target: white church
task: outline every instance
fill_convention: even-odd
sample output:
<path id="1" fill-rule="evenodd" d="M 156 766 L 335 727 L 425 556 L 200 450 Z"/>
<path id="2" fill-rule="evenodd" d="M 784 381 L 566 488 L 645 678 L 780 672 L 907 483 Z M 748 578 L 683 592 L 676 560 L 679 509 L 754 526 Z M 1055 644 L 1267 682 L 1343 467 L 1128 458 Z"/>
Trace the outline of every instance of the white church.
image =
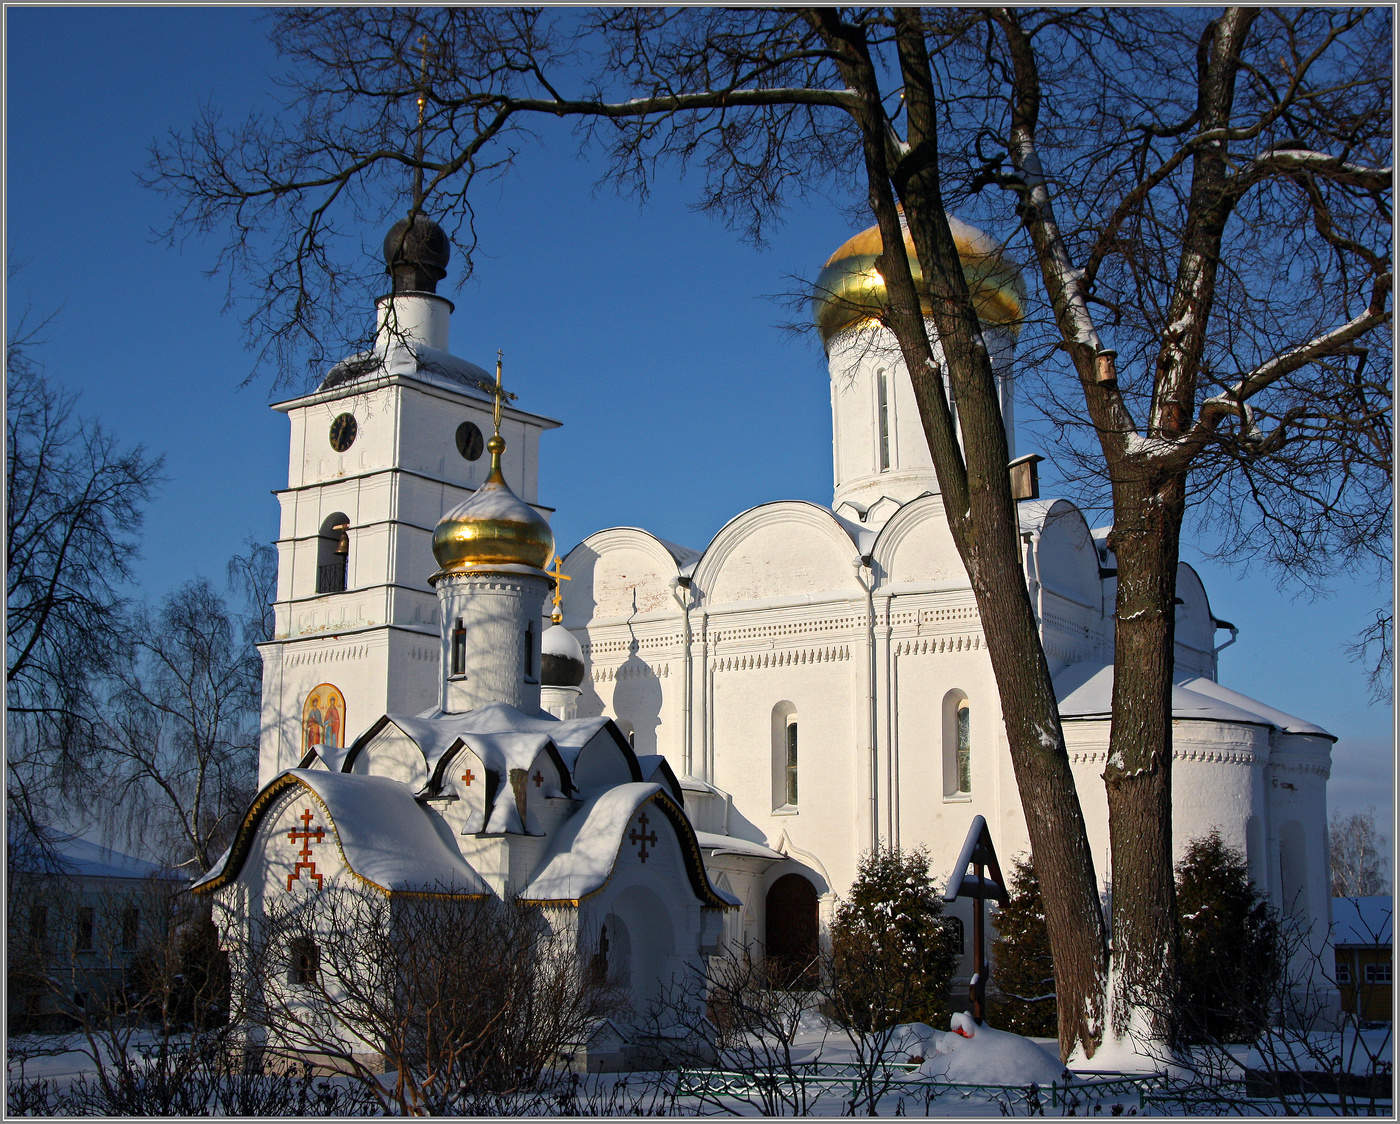
<path id="1" fill-rule="evenodd" d="M 538 472 L 539 438 L 560 423 L 503 401 L 499 376 L 450 353 L 451 302 L 435 292 L 449 259 L 443 231 L 423 218 L 401 221 L 384 240 L 392 291 L 379 299 L 375 347 L 335 366 L 313 392 L 274 406 L 291 422 L 289 481 L 281 492 L 275 639 L 265 645 L 259 791 L 230 850 L 201 883 L 231 937 L 271 896 L 314 892 L 326 880 L 352 880 L 385 895 L 491 895 L 539 904 L 588 951 L 604 931 L 619 954 L 611 971 L 642 1007 L 665 984 L 732 939 L 789 957 L 811 951 L 869 848 L 926 845 L 935 864 L 952 863 L 975 815 L 983 815 L 1004 861 L 1029 847 L 975 600 L 950 535 L 906 370 L 876 314 L 883 294 L 873 227 L 834 252 L 817 282 L 816 320 L 828 355 L 834 482 L 832 503 L 769 502 L 734 516 L 702 550 L 675 545 L 637 527 L 602 529 L 557 558 Z M 1173 741 L 1174 838 L 1178 851 L 1213 828 L 1247 857 L 1252 880 L 1324 942 L 1330 918 L 1325 825 L 1331 734 L 1218 683 L 1218 652 L 1234 638 L 1193 569 L 1179 571 Z M 1103 784 L 1111 694 L 1115 568 L 1105 535 L 1067 501 L 1035 498 L 1032 456 L 1015 460 L 1026 579 L 1057 688 L 1067 740 L 1100 878 L 1111 881 Z M 953 226 L 1003 389 L 1003 413 L 1014 455 L 1013 352 L 1024 291 L 1018 272 L 979 231 Z M 528 375 L 511 384 L 529 399 Z"/>

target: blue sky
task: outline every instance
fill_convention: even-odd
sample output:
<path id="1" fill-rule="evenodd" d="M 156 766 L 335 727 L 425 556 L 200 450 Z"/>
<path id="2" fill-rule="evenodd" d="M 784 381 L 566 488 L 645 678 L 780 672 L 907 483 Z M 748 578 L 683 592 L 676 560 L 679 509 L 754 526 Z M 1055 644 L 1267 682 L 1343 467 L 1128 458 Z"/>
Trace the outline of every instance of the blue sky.
<path id="1" fill-rule="evenodd" d="M 459 261 L 439 289 L 456 302 L 451 349 L 485 366 L 503 348 L 508 380 L 523 407 L 565 422 L 542 440 L 542 500 L 555 507 L 554 529 L 562 550 L 604 526 L 638 523 L 675 542 L 702 548 L 729 517 L 757 503 L 788 497 L 830 502 L 831 474 L 829 398 L 824 358 L 815 334 L 793 332 L 789 294 L 855 229 L 850 198 L 806 201 L 758 251 L 689 204 L 694 195 L 665 177 L 646 207 L 602 185 L 568 140 L 526 154 L 511 174 L 477 198 L 480 238 L 475 275 L 463 284 Z M 269 77 L 280 69 L 257 8 L 6 8 L 6 217 L 9 325 L 29 306 L 37 316 L 55 312 L 42 354 L 50 376 L 82 394 L 81 408 L 121 437 L 165 455 L 167 480 L 147 516 L 139 585 L 154 598 L 198 573 L 219 581 L 227 558 L 250 537 L 271 542 L 277 530 L 273 490 L 286 482 L 287 422 L 266 405 L 287 396 L 264 370 L 240 390 L 255 361 L 236 311 L 225 309 L 226 279 L 207 277 L 218 243 L 195 235 L 174 249 L 151 235 L 168 221 L 167 201 L 136 182 L 152 140 L 188 126 L 203 103 L 217 104 L 232 121 L 275 96 Z M 1370 703 L 1363 673 L 1344 653 L 1381 594 L 1369 585 L 1345 580 L 1324 595 L 1278 585 L 1274 573 L 1203 564 L 1189 544 L 1182 553 L 1202 571 L 1215 613 L 1240 625 L 1240 641 L 1221 655 L 1222 679 L 1235 688 L 1317 722 L 1338 735 L 1329 798 L 1343 812 L 1373 805 L 1389 820 L 1393 805 L 1393 710 Z M 1030 433 L 1031 410 L 1021 403 L 1018 452 L 1054 452 Z M 376 245 L 391 219 L 363 234 L 367 247 Z M 368 324 L 376 291 L 365 291 L 360 313 Z"/>

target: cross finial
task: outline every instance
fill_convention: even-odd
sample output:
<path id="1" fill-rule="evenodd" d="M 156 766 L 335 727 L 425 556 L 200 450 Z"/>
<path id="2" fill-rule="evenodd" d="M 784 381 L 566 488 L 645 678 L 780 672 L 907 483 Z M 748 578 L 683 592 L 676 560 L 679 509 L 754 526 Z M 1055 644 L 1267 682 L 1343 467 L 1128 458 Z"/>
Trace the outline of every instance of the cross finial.
<path id="1" fill-rule="evenodd" d="M 423 198 L 423 177 L 424 131 L 426 100 L 428 60 L 428 36 L 424 33 L 418 37 L 418 48 L 420 55 L 420 69 L 416 102 L 417 108 L 417 126 L 415 146 L 415 160 L 413 194 L 415 210 L 421 209 Z"/>
<path id="2" fill-rule="evenodd" d="M 503 351 L 498 348 L 495 383 L 491 391 L 493 398 L 493 435 L 487 443 L 487 448 L 492 457 L 489 479 L 503 480 L 501 470 L 501 454 L 506 447 L 500 431 L 503 402 L 507 396 L 502 387 L 502 369 Z"/>
<path id="3" fill-rule="evenodd" d="M 551 617 L 553 624 L 562 624 L 562 587 L 561 582 L 573 579 L 562 572 L 562 558 L 556 553 L 553 566 L 545 571 L 555 578 L 555 588 L 553 594 L 553 611 Z"/>

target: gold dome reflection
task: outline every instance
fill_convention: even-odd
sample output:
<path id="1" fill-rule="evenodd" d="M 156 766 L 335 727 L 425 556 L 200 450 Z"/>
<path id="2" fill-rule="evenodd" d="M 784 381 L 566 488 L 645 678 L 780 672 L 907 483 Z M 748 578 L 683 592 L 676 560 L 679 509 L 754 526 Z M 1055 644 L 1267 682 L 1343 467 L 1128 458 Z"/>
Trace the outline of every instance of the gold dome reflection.
<path id="1" fill-rule="evenodd" d="M 851 237 L 829 257 L 814 286 L 813 315 L 824 344 L 845 328 L 880 317 L 887 299 L 885 280 L 874 263 L 884 246 L 877 226 L 872 226 Z M 949 215 L 949 223 L 977 314 L 985 324 L 1006 325 L 1015 334 L 1022 318 L 1025 289 L 1018 268 L 1003 256 L 996 244 L 982 232 Z M 901 212 L 901 223 L 914 280 L 925 315 L 931 313 L 931 299 L 916 256 L 911 234 Z"/>

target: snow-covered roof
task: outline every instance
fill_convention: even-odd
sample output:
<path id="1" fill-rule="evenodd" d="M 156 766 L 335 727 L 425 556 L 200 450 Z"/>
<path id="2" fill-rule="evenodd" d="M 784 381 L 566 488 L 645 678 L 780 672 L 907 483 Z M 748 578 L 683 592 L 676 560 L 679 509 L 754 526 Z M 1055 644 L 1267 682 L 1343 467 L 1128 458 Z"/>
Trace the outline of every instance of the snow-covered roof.
<path id="1" fill-rule="evenodd" d="M 232 847 L 215 867 L 193 887 L 197 892 L 210 892 L 233 880 L 240 871 L 263 818 L 283 792 L 298 786 L 310 791 L 324 812 L 341 855 L 349 869 L 364 881 L 387 893 L 478 895 L 490 892 L 484 880 L 461 856 L 441 820 L 419 804 L 407 786 L 390 778 L 302 769 L 284 771 L 263 789 L 245 816 Z"/>
<path id="2" fill-rule="evenodd" d="M 558 902 L 576 904 L 604 887 L 612 875 L 624 833 L 632 817 L 643 804 L 653 803 L 677 833 L 692 888 L 706 906 L 732 907 L 740 904 L 733 896 L 715 888 L 708 879 L 693 832 L 680 805 L 658 783 L 632 782 L 611 787 L 586 799 L 576 813 L 553 833 L 545 854 L 531 880 L 518 895 L 525 902 Z"/>
<path id="3" fill-rule="evenodd" d="M 48 873 L 86 877 L 141 879 L 164 876 L 174 878 L 180 877 L 159 864 L 130 855 L 80 837 L 68 835 L 57 837 L 51 848 L 52 860 L 34 848 L 15 848 L 12 843 L 11 858 L 16 869 L 29 873 Z"/>
<path id="4" fill-rule="evenodd" d="M 642 780 L 661 784 L 667 788 L 677 801 L 684 801 L 684 792 L 681 783 L 663 755 L 655 754 L 637 755 Z"/>
<path id="5" fill-rule="evenodd" d="M 493 703 L 465 713 L 446 714 L 434 709 L 415 716 L 386 715 L 374 723 L 354 743 L 343 767 L 388 724 L 393 724 L 422 751 L 430 776 L 437 773 L 447 754 L 461 741 L 469 745 L 481 755 L 496 754 L 499 760 L 483 761 L 489 767 L 528 767 L 546 742 L 553 742 L 566 769 L 571 767 L 580 750 L 609 720 L 605 717 L 559 720 L 542 710 L 526 712 L 504 703 Z"/>
<path id="6" fill-rule="evenodd" d="M 696 838 L 701 847 L 718 855 L 736 855 L 762 858 L 775 861 L 785 860 L 789 857 L 765 844 L 718 833 L 696 831 Z"/>
<path id="7" fill-rule="evenodd" d="M 576 903 L 600 889 L 610 878 L 627 824 L 640 806 L 663 792 L 659 784 L 635 782 L 607 789 L 587 799 L 573 816 L 556 830 L 534 875 L 519 896 L 525 901 L 564 901 Z"/>
<path id="8" fill-rule="evenodd" d="M 1387 896 L 1368 896 L 1364 897 L 1337 897 L 1332 900 L 1332 942 L 1335 947 L 1365 947 L 1388 946 L 1392 945 L 1392 925 L 1394 898 Z"/>
<path id="9" fill-rule="evenodd" d="M 1276 709 L 1206 678 L 1197 676 L 1174 683 L 1172 691 L 1173 718 L 1236 722 L 1269 726 L 1287 733 L 1336 738 L 1320 727 Z M 1087 661 L 1065 667 L 1053 677 L 1062 719 L 1086 719 L 1108 717 L 1111 712 L 1113 677 L 1113 665 Z"/>
<path id="10" fill-rule="evenodd" d="M 490 399 L 486 388 L 494 379 L 486 370 L 464 359 L 417 342 L 396 342 L 384 352 L 361 352 L 342 360 L 333 366 L 318 388 L 324 390 L 363 379 L 385 375 L 401 375 L 411 377 L 426 377 L 428 381 L 444 381 L 479 398 Z"/>

